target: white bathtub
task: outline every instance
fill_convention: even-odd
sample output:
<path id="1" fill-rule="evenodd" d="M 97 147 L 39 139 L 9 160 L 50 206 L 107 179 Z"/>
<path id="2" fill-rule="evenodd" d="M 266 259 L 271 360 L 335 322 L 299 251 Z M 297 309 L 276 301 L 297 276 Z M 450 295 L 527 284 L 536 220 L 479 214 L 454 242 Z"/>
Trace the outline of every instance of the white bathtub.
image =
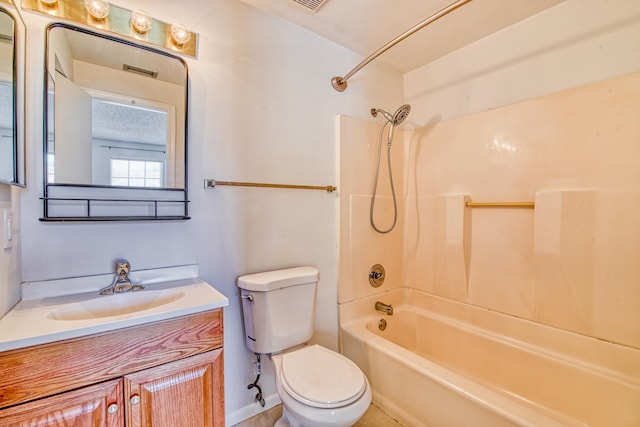
<path id="1" fill-rule="evenodd" d="M 618 345 L 487 310 L 404 289 L 341 305 L 341 351 L 360 366 L 372 385 L 374 402 L 406 426 L 455 427 L 460 426 L 487 427 L 510 426 L 640 426 L 640 350 Z M 394 305 L 394 315 L 388 316 L 373 309 L 376 300 Z M 378 323 L 382 318 L 388 323 L 385 331 L 379 330 Z"/>

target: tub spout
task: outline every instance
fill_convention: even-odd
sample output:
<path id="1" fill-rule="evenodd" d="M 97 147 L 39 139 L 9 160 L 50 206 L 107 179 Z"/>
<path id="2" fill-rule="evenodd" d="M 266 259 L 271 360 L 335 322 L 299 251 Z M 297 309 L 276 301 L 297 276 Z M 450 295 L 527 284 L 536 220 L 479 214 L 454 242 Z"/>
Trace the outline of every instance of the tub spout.
<path id="1" fill-rule="evenodd" d="M 375 308 L 376 310 L 385 312 L 388 315 L 393 315 L 393 307 L 389 304 L 385 304 L 379 301 L 378 300 L 375 304 Z"/>

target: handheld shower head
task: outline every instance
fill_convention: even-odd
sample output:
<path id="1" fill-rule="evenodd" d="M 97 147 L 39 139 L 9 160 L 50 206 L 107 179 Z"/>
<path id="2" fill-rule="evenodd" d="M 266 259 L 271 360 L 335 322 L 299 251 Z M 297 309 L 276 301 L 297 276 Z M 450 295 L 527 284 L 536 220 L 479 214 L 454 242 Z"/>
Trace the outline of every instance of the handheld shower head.
<path id="1" fill-rule="evenodd" d="M 411 106 L 408 104 L 404 104 L 396 110 L 396 111 L 393 115 L 381 109 L 371 108 L 371 116 L 376 117 L 378 113 L 382 113 L 390 125 L 388 135 L 388 146 L 390 146 L 392 141 L 394 127 L 398 125 L 404 121 L 408 116 L 411 110 Z"/>
<path id="2" fill-rule="evenodd" d="M 404 104 L 396 110 L 391 121 L 394 126 L 396 126 L 404 121 L 408 116 L 411 110 L 411 106 L 408 104 Z"/>
<path id="3" fill-rule="evenodd" d="M 381 113 L 392 126 L 396 126 L 403 122 L 408 116 L 411 110 L 411 106 L 408 104 L 404 104 L 396 110 L 396 112 L 392 115 L 386 111 L 381 109 L 371 108 L 371 116 L 376 117 L 378 113 Z"/>

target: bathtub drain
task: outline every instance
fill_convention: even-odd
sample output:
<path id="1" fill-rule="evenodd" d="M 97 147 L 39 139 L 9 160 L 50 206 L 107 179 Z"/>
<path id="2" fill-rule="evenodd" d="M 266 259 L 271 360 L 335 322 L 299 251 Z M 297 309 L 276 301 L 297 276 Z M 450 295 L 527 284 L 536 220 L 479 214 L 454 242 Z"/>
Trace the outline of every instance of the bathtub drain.
<path id="1" fill-rule="evenodd" d="M 387 321 L 384 319 L 380 319 L 378 326 L 381 331 L 384 331 L 386 329 L 387 325 Z"/>

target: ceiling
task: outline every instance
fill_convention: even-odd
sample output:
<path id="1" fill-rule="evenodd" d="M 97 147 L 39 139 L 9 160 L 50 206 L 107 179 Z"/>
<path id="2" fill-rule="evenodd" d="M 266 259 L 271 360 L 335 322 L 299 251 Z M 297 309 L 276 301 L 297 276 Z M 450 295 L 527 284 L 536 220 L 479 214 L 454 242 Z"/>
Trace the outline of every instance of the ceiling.
<path id="1" fill-rule="evenodd" d="M 294 23 L 360 54 L 364 59 L 381 47 L 428 17 L 451 4 L 455 0 L 327 0 L 316 12 L 291 0 L 240 0 L 245 3 Z M 446 54 L 559 3 L 564 0 L 473 0 L 427 26 L 381 55 L 378 60 L 383 61 L 403 73 L 413 70 Z"/>

